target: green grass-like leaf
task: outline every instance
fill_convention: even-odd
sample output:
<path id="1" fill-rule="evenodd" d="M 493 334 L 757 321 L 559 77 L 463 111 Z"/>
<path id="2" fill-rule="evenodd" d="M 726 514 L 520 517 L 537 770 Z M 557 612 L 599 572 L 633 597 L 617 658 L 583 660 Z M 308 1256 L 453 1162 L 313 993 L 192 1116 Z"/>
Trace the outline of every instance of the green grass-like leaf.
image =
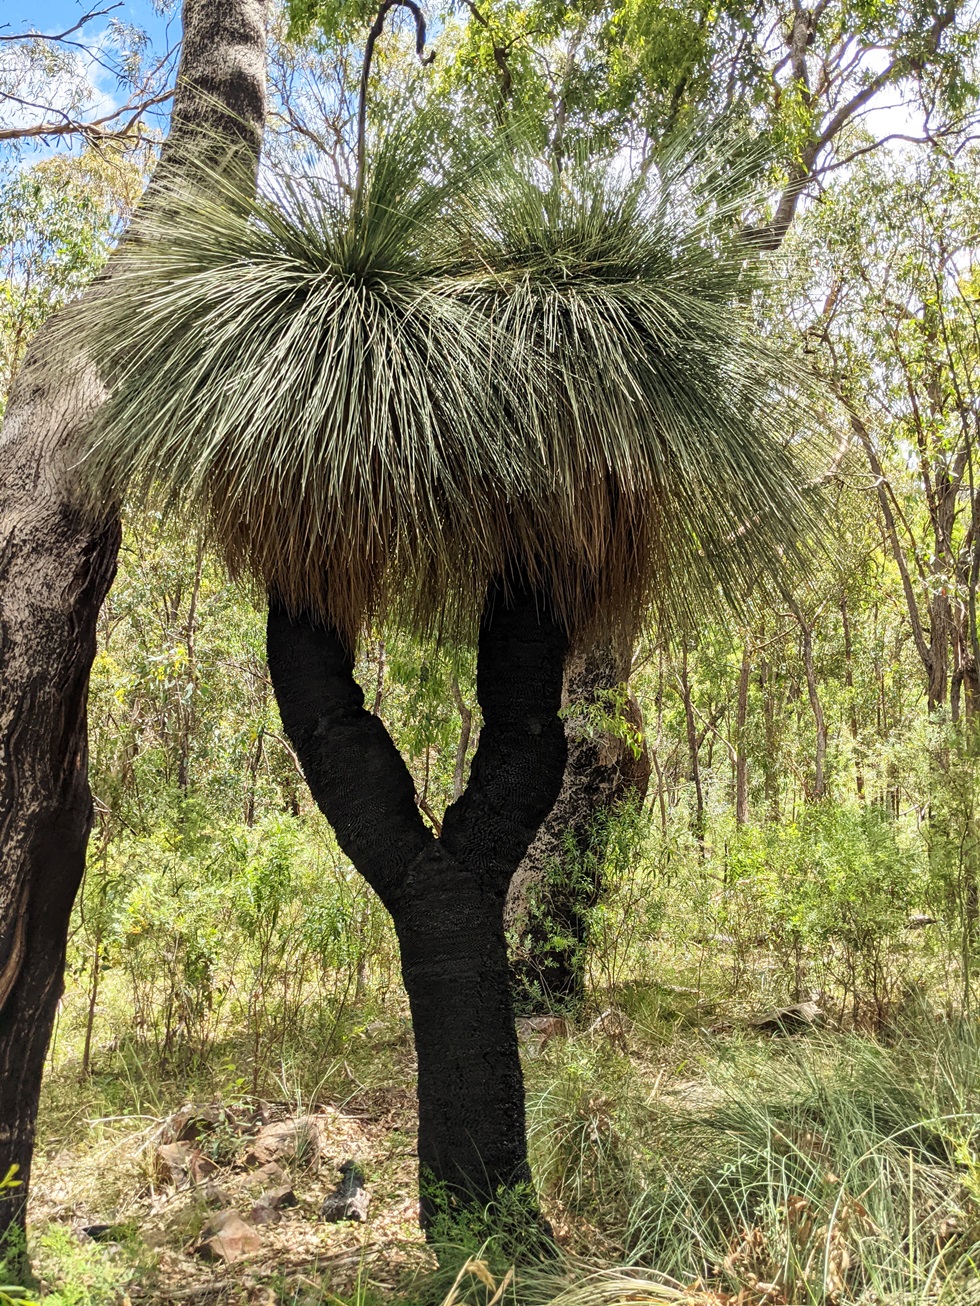
<path id="1" fill-rule="evenodd" d="M 491 577 L 521 572 L 548 590 L 572 631 L 599 622 L 633 628 L 652 601 L 664 616 L 697 612 L 722 589 L 733 602 L 757 576 L 785 571 L 813 517 L 794 440 L 803 424 L 800 384 L 782 356 L 754 338 L 748 305 L 750 251 L 735 240 L 725 198 L 698 193 L 689 161 L 668 161 L 652 185 L 591 164 L 552 171 L 514 151 L 490 147 L 480 162 L 440 174 L 411 123 L 380 141 L 360 193 L 352 198 L 323 180 L 276 178 L 258 199 L 217 174 L 145 215 L 117 259 L 106 290 L 66 316 L 59 339 L 91 352 L 112 387 L 112 398 L 78 460 L 83 483 L 97 504 L 129 493 L 183 507 L 209 531 L 232 567 L 354 635 L 366 619 L 391 618 L 418 631 L 471 629 Z"/>

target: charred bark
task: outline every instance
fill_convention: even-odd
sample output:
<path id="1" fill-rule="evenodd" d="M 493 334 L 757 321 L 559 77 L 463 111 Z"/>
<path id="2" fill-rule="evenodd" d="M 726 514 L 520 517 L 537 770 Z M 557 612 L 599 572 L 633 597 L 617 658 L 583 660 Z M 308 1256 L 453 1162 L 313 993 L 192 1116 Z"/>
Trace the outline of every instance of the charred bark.
<path id="1" fill-rule="evenodd" d="M 642 736 L 642 716 L 634 699 L 627 698 L 623 716 L 635 739 L 630 741 L 595 724 L 596 711 L 608 711 L 609 691 L 622 690 L 629 672 L 629 650 L 597 643 L 568 660 L 563 697 L 568 756 L 560 794 L 514 876 L 509 889 L 504 920 L 511 942 L 511 971 L 515 1005 L 524 1015 L 576 1009 L 584 997 L 584 969 L 591 914 L 605 890 L 603 869 L 611 822 L 618 807 L 628 799 L 643 800 L 649 783 L 652 764 Z"/>
<path id="2" fill-rule="evenodd" d="M 291 615 L 274 596 L 269 603 L 268 662 L 286 732 L 299 758 L 314 798 L 333 827 L 341 847 L 393 915 L 412 1014 L 418 1061 L 420 1194 L 422 1227 L 437 1232 L 441 1219 L 512 1195 L 530 1219 L 537 1219 L 527 1159 L 523 1086 L 510 993 L 502 908 L 510 879 L 559 791 L 567 752 L 559 712 L 566 639 L 540 594 L 495 588 L 489 597 L 479 636 L 477 695 L 485 720 L 465 791 L 447 810 L 438 839 L 425 825 L 417 807 L 411 775 L 381 722 L 365 709 L 363 693 L 353 678 L 354 654 L 338 633 L 303 614 Z"/>
<path id="3" fill-rule="evenodd" d="M 10 402 L 0 465 L 5 473 L 0 525 L 0 823 L 0 1173 L 15 1165 L 20 1186 L 0 1201 L 0 1248 L 10 1232 L 23 1230 L 43 1064 L 61 990 L 70 914 L 83 873 L 92 806 L 87 780 L 86 708 L 88 675 L 95 648 L 95 620 L 114 573 L 119 529 L 112 523 L 82 523 L 66 503 L 40 457 L 21 460 L 15 476 L 10 455 L 27 443 L 41 453 L 43 437 L 73 421 L 83 397 L 59 381 L 46 385 L 25 366 Z M 15 521 L 12 507 L 31 498 L 31 513 Z M 24 1249 L 16 1233 L 9 1243 L 10 1259 Z"/>
<path id="4" fill-rule="evenodd" d="M 0 1176 L 17 1164 L 21 1183 L 12 1198 L 0 1199 L 0 1242 L 23 1245 L 23 1226 L 43 1062 L 62 985 L 69 917 L 83 871 L 92 807 L 87 775 L 86 704 L 98 612 L 114 574 L 120 529 L 113 513 L 97 521 L 75 508 L 69 444 L 89 426 L 106 395 L 95 369 L 65 366 L 39 340 L 27 355 L 11 395 L 0 439 Z M 193 158 L 192 138 L 223 139 L 223 147 L 255 159 L 263 121 L 267 0 L 185 0 L 182 55 L 171 132 L 157 176 L 173 175 Z"/>

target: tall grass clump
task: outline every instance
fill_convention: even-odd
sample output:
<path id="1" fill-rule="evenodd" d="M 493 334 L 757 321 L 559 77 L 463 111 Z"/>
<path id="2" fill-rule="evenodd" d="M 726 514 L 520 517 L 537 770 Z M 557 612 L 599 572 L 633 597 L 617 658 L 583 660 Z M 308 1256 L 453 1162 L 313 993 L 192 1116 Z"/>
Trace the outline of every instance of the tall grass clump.
<path id="1" fill-rule="evenodd" d="M 531 1076 L 530 1132 L 547 1208 L 560 1220 L 571 1208 L 595 1233 L 592 1243 L 543 1261 L 525 1264 L 502 1257 L 503 1241 L 457 1248 L 435 1278 L 413 1286 L 406 1300 L 453 1306 L 625 1306 L 629 1304 L 714 1306 L 968 1306 L 980 1299 L 980 1032 L 970 1020 L 931 1025 L 922 1020 L 894 1032 L 887 1044 L 852 1035 L 779 1041 L 737 1042 L 702 1053 L 697 1092 L 685 1097 L 684 1081 L 665 1091 L 627 1076 L 607 1048 L 572 1039 L 560 1053 L 544 1052 Z"/>
<path id="2" fill-rule="evenodd" d="M 719 585 L 732 602 L 768 574 L 785 582 L 803 566 L 820 518 L 810 485 L 815 383 L 758 332 L 752 309 L 763 265 L 738 234 L 738 198 L 748 178 L 719 182 L 713 141 L 693 142 L 632 179 L 594 161 L 557 168 L 511 136 L 463 150 L 457 163 L 435 166 L 425 116 L 386 129 L 360 159 L 353 194 L 318 176 L 268 175 L 257 198 L 250 179 L 211 176 L 142 217 L 96 304 L 74 308 L 57 342 L 71 357 L 81 348 L 113 385 L 104 413 L 76 449 L 79 488 L 96 507 L 129 497 L 200 521 L 233 574 L 248 575 L 295 610 L 309 610 L 355 639 L 371 620 L 386 620 L 419 633 L 473 632 L 491 580 L 523 574 L 547 589 L 567 630 L 637 628 L 650 603 L 674 613 L 717 609 Z"/>
<path id="3" fill-rule="evenodd" d="M 672 1153 L 648 1175 L 648 1186 L 634 1205 L 627 1239 L 634 1261 L 685 1282 L 699 1282 L 750 1301 L 793 1304 L 966 1302 L 974 1299 L 980 1254 L 980 1159 L 976 1146 L 980 1122 L 977 1068 L 978 1032 L 972 1023 L 955 1023 L 934 1030 L 903 1030 L 893 1047 L 853 1037 L 790 1044 L 780 1056 L 769 1046 L 736 1047 L 709 1070 L 720 1100 L 707 1108 L 675 1112 Z"/>
<path id="4" fill-rule="evenodd" d="M 630 1058 L 603 1039 L 592 1040 L 587 1036 L 556 1043 L 554 1051 L 546 1051 L 546 1065 L 530 1070 L 527 1109 L 529 1145 L 538 1184 L 561 1211 L 594 1219 L 598 1211 L 606 1227 L 625 1217 L 640 1180 L 639 1168 L 644 1127 L 648 1122 L 644 1106 L 645 1088 Z"/>

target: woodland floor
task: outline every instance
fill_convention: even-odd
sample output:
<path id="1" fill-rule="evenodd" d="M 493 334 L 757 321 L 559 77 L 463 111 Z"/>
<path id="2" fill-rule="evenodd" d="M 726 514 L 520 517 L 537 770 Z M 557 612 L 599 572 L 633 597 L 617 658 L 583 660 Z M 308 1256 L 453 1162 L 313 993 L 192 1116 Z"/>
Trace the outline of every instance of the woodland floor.
<path id="1" fill-rule="evenodd" d="M 243 1091 L 206 1094 L 190 1083 L 136 1082 L 139 1070 L 125 1048 L 113 1052 L 84 1081 L 70 1060 L 47 1078 L 31 1204 L 32 1255 L 49 1306 L 130 1306 L 187 1302 L 305 1306 L 370 1306 L 395 1300 L 417 1306 L 508 1306 L 688 1303 L 692 1306 L 922 1306 L 967 1306 L 980 1301 L 979 1024 L 932 1015 L 907 1037 L 883 1039 L 829 1029 L 771 1036 L 745 1019 L 686 1011 L 682 991 L 660 996 L 656 1022 L 612 1008 L 580 1022 L 522 1027 L 532 1155 L 543 1201 L 563 1253 L 557 1288 L 526 1295 L 502 1288 L 508 1264 L 472 1243 L 455 1260 L 470 1267 L 453 1290 L 416 1227 L 415 1110 L 411 1038 L 405 1013 L 363 1031 L 330 1068 L 317 1093 L 259 1100 Z M 198 1250 L 205 1224 L 218 1208 L 235 1207 L 247 1221 L 261 1189 L 247 1151 L 262 1121 L 315 1117 L 320 1155 L 279 1158 L 297 1203 L 281 1211 L 281 1222 L 254 1228 L 259 1247 L 229 1264 L 210 1263 Z M 225 1105 L 232 1121 L 204 1127 L 190 1147 L 218 1168 L 185 1181 L 162 1162 L 159 1148 L 174 1140 L 174 1118 L 187 1103 Z M 371 1199 L 366 1223 L 324 1223 L 319 1210 L 349 1158 L 364 1168 Z M 694 1245 L 705 1248 L 706 1277 L 676 1273 Z M 620 1278 L 590 1292 L 589 1273 L 618 1265 Z M 655 1204 L 647 1201 L 663 1164 L 674 1174 Z M 703 1227 L 680 1230 L 695 1203 L 705 1211 Z"/>
<path id="2" fill-rule="evenodd" d="M 257 1107 L 272 1121 L 314 1115 L 322 1144 L 318 1157 L 279 1159 L 297 1203 L 281 1209 L 281 1222 L 255 1229 L 262 1247 L 226 1265 L 209 1263 L 193 1250 L 207 1219 L 227 1204 L 208 1195 L 216 1187 L 246 1219 L 264 1186 L 254 1178 L 257 1165 L 242 1164 L 250 1132 L 235 1136 L 223 1127 L 197 1140 L 204 1154 L 218 1159 L 218 1167 L 205 1181 L 176 1183 L 158 1157 L 158 1147 L 174 1139 L 168 1118 L 80 1118 L 56 1099 L 70 1086 L 59 1083 L 49 1094 L 49 1130 L 35 1168 L 31 1208 L 33 1229 L 42 1230 L 35 1250 L 41 1270 L 52 1273 L 51 1288 L 60 1280 L 74 1281 L 87 1260 L 93 1302 L 111 1301 L 310 1302 L 329 1301 L 368 1279 L 378 1291 L 393 1291 L 411 1269 L 428 1267 L 430 1260 L 417 1225 L 416 1166 L 413 1143 L 417 1120 L 410 1047 L 405 1045 L 396 1059 L 403 1074 L 394 1082 L 361 1088 L 352 1078 L 340 1101 L 319 1100 L 311 1104 L 237 1098 L 233 1105 L 244 1120 Z M 339 1164 L 354 1158 L 368 1174 L 371 1199 L 367 1223 L 324 1223 L 318 1216 L 325 1197 L 337 1185 Z M 92 1241 L 83 1230 L 105 1224 L 112 1226 L 107 1241 Z M 69 1239 L 77 1243 L 78 1255 L 72 1258 Z"/>
<path id="3" fill-rule="evenodd" d="M 295 1304 L 383 1302 L 430 1275 L 436 1263 L 418 1228 L 414 1054 L 404 1019 L 381 1035 L 373 1028 L 358 1064 L 341 1063 L 315 1101 L 200 1095 L 163 1104 L 160 1085 L 151 1091 L 160 1114 L 100 1115 L 98 1109 L 133 1069 L 109 1065 L 84 1082 L 69 1064 L 50 1074 L 46 1086 L 30 1206 L 33 1257 L 44 1294 L 74 1306 L 178 1302 Z M 648 1094 L 676 1106 L 704 1104 L 716 1095 L 710 1085 L 691 1078 L 687 1052 L 676 1043 L 665 1058 L 625 1034 L 629 1021 L 608 1011 L 576 1027 L 555 1017 L 520 1024 L 527 1079 L 550 1079 L 549 1062 L 587 1047 L 586 1060 L 630 1062 L 630 1078 Z M 318 1157 L 279 1159 L 297 1203 L 281 1210 L 281 1222 L 255 1229 L 262 1247 L 226 1265 L 204 1259 L 196 1249 L 208 1218 L 227 1204 L 210 1195 L 216 1188 L 246 1220 L 264 1185 L 255 1180 L 256 1163 L 244 1163 L 255 1127 L 246 1122 L 258 1110 L 272 1122 L 314 1116 L 322 1144 Z M 195 1183 L 192 1176 L 176 1182 L 157 1149 L 174 1141 L 174 1117 L 192 1101 L 198 1107 L 222 1101 L 242 1123 L 240 1130 L 220 1125 L 191 1144 L 196 1154 L 217 1159 L 218 1168 Z M 588 1219 L 558 1199 L 544 1204 L 560 1246 L 571 1254 L 614 1260 L 622 1250 Z M 326 1223 L 318 1217 L 322 1203 L 338 1182 L 338 1167 L 351 1158 L 364 1168 L 371 1199 L 366 1223 Z M 596 1161 L 602 1160 L 603 1141 L 596 1135 Z M 592 1104 L 601 1113 L 607 1106 L 599 1096 Z"/>

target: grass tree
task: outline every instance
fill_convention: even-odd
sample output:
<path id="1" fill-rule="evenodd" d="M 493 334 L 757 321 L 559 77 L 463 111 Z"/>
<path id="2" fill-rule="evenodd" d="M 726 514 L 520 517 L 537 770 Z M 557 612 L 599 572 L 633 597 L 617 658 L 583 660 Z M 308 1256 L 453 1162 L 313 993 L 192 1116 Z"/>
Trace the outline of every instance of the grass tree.
<path id="1" fill-rule="evenodd" d="M 747 572 L 793 555 L 807 512 L 777 359 L 753 338 L 745 307 L 752 282 L 745 249 L 723 239 L 717 197 L 697 191 L 684 167 L 666 168 L 650 185 L 591 168 L 554 171 L 509 149 L 456 171 L 437 172 L 417 123 L 390 133 L 369 152 L 352 195 L 314 178 L 270 180 L 259 200 L 226 185 L 220 199 L 185 202 L 176 190 L 166 223 L 151 217 L 120 269 L 116 294 L 95 312 L 80 311 L 70 331 L 96 349 L 114 383 L 113 398 L 79 462 L 96 501 L 130 492 L 195 516 L 236 575 L 251 577 L 268 595 L 268 658 L 282 719 L 314 795 L 344 850 L 395 920 L 418 1054 L 419 1152 L 423 1224 L 509 1196 L 523 1212 L 536 1215 L 525 1137 L 523 1087 L 509 988 L 502 910 L 510 879 L 560 789 L 567 748 L 558 709 L 568 648 L 597 629 L 634 630 L 648 611 L 695 612 L 723 589 L 736 595 Z M 367 622 L 396 624 L 424 638 L 476 642 L 482 728 L 468 783 L 435 836 L 421 816 L 408 768 L 354 679 L 356 640 Z"/>

